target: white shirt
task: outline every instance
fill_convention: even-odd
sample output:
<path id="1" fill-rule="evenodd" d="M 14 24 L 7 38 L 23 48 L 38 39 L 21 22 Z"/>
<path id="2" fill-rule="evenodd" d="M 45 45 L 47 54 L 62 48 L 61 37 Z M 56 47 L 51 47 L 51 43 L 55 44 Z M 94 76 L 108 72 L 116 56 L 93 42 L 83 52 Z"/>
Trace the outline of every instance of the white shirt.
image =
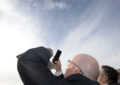
<path id="1" fill-rule="evenodd" d="M 55 72 L 55 76 L 59 76 L 63 74 L 63 72 L 61 71 L 57 72 Z"/>

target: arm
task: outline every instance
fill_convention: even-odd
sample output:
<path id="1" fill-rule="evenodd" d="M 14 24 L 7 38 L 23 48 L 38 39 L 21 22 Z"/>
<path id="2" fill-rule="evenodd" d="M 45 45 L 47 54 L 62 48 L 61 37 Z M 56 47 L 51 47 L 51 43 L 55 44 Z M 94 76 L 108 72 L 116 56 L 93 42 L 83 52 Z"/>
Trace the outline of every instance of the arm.
<path id="1" fill-rule="evenodd" d="M 63 79 L 64 77 L 61 67 L 61 63 L 59 59 L 58 61 L 55 61 L 54 65 L 55 71 L 56 69 L 55 76 L 58 76 L 58 78 Z"/>
<path id="2" fill-rule="evenodd" d="M 37 85 L 50 85 L 51 82 L 52 84 L 52 82 L 57 80 L 57 77 L 54 76 L 48 68 L 47 65 L 48 67 L 48 62 L 51 56 L 49 52 L 46 48 L 42 47 L 38 47 L 40 48 L 34 48 L 27 51 L 19 58 L 18 63 L 18 71 L 21 77 L 21 78 L 23 81 L 25 85 L 34 85 L 32 84 Z"/>

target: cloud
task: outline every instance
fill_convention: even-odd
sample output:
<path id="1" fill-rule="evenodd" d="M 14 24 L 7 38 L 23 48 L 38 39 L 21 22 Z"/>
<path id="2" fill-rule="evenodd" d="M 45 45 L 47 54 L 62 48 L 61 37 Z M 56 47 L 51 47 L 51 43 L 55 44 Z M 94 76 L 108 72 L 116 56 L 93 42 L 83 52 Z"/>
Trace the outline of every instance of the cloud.
<path id="1" fill-rule="evenodd" d="M 93 56 L 97 59 L 101 66 L 102 65 L 104 64 L 108 65 L 112 65 L 113 67 L 118 68 L 119 66 L 120 65 L 116 65 L 119 63 L 117 59 L 119 59 L 117 55 L 114 59 L 113 56 L 117 53 L 115 52 L 120 52 L 120 51 L 116 46 L 115 44 L 117 44 L 118 47 L 119 45 L 119 44 L 115 42 L 114 43 L 114 39 L 117 39 L 117 42 L 119 42 L 118 39 L 119 39 L 118 35 L 119 35 L 118 31 L 120 31 L 119 29 L 115 29 L 117 20 L 114 24 L 114 22 L 110 23 L 109 20 L 110 17 L 108 18 L 107 19 L 105 15 L 109 15 L 107 14 L 111 12 L 109 11 L 112 11 L 107 9 L 111 8 L 111 2 L 106 5 L 105 2 L 100 2 L 99 4 L 95 3 L 89 6 L 87 10 L 82 14 L 85 16 L 79 18 L 81 22 L 80 22 L 77 28 L 73 28 L 66 37 L 65 36 L 62 42 L 60 46 L 59 44 L 59 49 L 60 47 L 63 51 L 63 56 L 61 58 L 62 61 L 64 61 L 63 63 L 63 70 L 64 68 L 65 70 L 67 62 L 66 64 L 65 60 L 66 61 L 74 56 L 79 53 L 85 53 L 89 54 Z M 107 26 L 106 27 L 105 22 L 109 22 L 109 25 Z M 115 33 L 111 35 L 111 32 L 114 32 L 115 30 Z M 109 62 L 105 62 L 109 59 L 107 58 L 110 58 Z M 115 64 L 111 64 L 111 62 L 116 62 Z M 109 36 L 108 34 L 107 32 L 109 32 Z M 119 24 L 118 22 L 117 24 Z M 111 26 L 112 24 L 112 28 Z M 108 28 L 110 29 L 107 29 Z M 115 49 L 117 50 L 114 50 Z"/>
<path id="2" fill-rule="evenodd" d="M 23 85 L 23 84 L 20 79 L 18 74 L 17 71 L 12 71 L 14 72 L 9 71 L 11 72 L 7 71 L 2 72 L 0 71 L 1 72 L 0 76 L 1 74 L 0 80 L 0 84 L 3 85 Z"/>
<path id="3" fill-rule="evenodd" d="M 83 18 L 82 22 L 80 23 L 79 23 L 78 27 L 71 30 L 68 35 L 64 38 L 62 43 L 61 46 L 61 47 L 71 49 L 73 49 L 81 46 L 79 43 L 83 44 L 81 43 L 83 43 L 85 38 L 88 39 L 91 34 L 97 27 L 100 23 L 103 17 L 104 12 L 105 11 L 101 9 L 95 9 L 91 11 L 93 12 L 90 12 L 90 11 L 92 7 L 92 6 L 83 13 L 84 16 L 82 17 L 86 16 L 88 17 Z M 72 44 L 74 46 L 71 46 L 71 42 Z M 98 10 L 100 11 L 98 12 L 97 10 Z M 90 14 L 89 15 L 89 16 L 86 15 Z M 98 16 L 93 16 L 96 15 Z"/>
<path id="4" fill-rule="evenodd" d="M 25 15 L 17 11 L 14 6 L 14 3 L 9 3 L 9 0 L 7 1 L 8 0 L 3 1 L 5 0 L 1 1 L 1 3 L 3 6 L 0 8 L 1 14 L 0 18 L 1 16 L 2 18 L 0 20 L 0 37 L 1 41 L 0 48 L 1 46 L 0 51 L 2 51 L 1 56 L 2 59 L 6 59 L 6 61 L 10 62 L 9 59 L 6 58 L 10 55 L 10 57 L 12 56 L 11 60 L 10 58 L 11 62 L 13 58 L 14 61 L 15 56 L 19 53 L 24 51 L 25 50 L 30 48 L 33 47 L 41 45 L 45 44 L 44 43 L 43 38 L 42 38 L 44 34 L 41 32 L 41 28 L 39 23 L 39 30 L 38 27 L 36 24 L 36 20 L 35 22 L 34 20 L 28 16 Z M 0 66 L 5 62 L 3 61 L 0 62 L 1 63 Z M 5 66 L 8 64 L 4 64 Z M 32 22 L 30 21 L 34 21 L 34 22 Z M 39 40 L 38 38 L 39 35 Z M 5 7 L 4 5 L 5 4 Z M 2 57 L 3 56 L 5 57 Z"/>
<path id="5" fill-rule="evenodd" d="M 46 10 L 54 9 L 58 8 L 56 9 L 62 9 L 60 10 L 64 9 L 68 9 L 70 7 L 64 2 L 55 2 L 52 0 L 45 0 L 44 8 L 45 10 L 48 9 Z"/>
<path id="6" fill-rule="evenodd" d="M 0 75 L 3 75 L 1 76 L 0 77 L 0 84 L 3 85 L 21 85 L 22 80 L 21 82 L 20 78 L 17 73 L 17 66 L 16 68 L 17 61 L 16 57 L 18 54 L 23 52 L 30 48 L 35 47 L 42 45 L 44 45 L 44 41 L 43 38 L 44 34 L 41 31 L 41 26 L 39 23 L 39 27 L 36 23 L 38 23 L 32 18 L 30 16 L 19 11 L 15 5 L 15 2 L 16 4 L 17 0 L 0 0 L 0 43 L 0 52 L 1 50 L 0 57 L 0 68 L 3 68 L 1 69 L 0 70 Z M 38 21 L 40 22 L 40 20 Z"/>
<path id="7" fill-rule="evenodd" d="M 105 64 L 110 65 L 116 68 L 120 67 L 119 66 L 119 54 L 120 50 L 118 49 L 120 48 L 119 41 L 120 43 L 119 34 L 120 28 L 119 13 L 120 15 L 119 10 L 116 9 L 117 4 L 115 4 L 111 1 L 106 3 L 106 1 L 99 1 L 99 2 L 94 0 L 90 3 L 85 0 L 85 1 L 81 6 L 71 3 L 70 4 L 73 8 L 70 8 L 69 4 L 65 2 L 64 1 L 42 0 L 38 1 L 34 0 L 23 1 L 13 0 L 0 0 L 0 42 L 1 40 L 0 49 L 1 53 L 0 58 L 1 58 L 0 63 L 0 68 L 2 68 L 0 71 L 0 75 L 2 75 L 0 78 L 0 84 L 3 85 L 21 85 L 21 81 L 19 76 L 18 75 L 16 67 L 17 59 L 14 57 L 18 54 L 25 51 L 30 48 L 38 46 L 43 45 L 47 46 L 48 45 L 54 49 L 55 52 L 57 49 L 61 49 L 63 52 L 61 58 L 62 65 L 63 71 L 65 71 L 67 60 L 73 58 L 76 54 L 81 53 L 85 53 L 89 54 L 93 56 L 99 61 L 100 65 Z M 56 10 L 53 10 L 57 13 L 51 13 L 53 9 L 57 9 L 61 10 L 68 9 L 68 11 L 66 12 L 58 12 L 58 14 Z M 52 34 L 55 36 L 58 34 L 61 36 L 57 37 L 53 37 Z M 56 30 L 57 27 L 62 28 Z M 68 17 L 64 20 L 63 19 L 64 17 Z M 63 29 L 64 28 L 68 28 L 67 30 Z M 12 78 L 8 77 L 12 75 Z M 16 5 L 19 1 L 19 6 L 18 4 Z M 40 10 L 43 9 L 47 11 Z M 77 3 L 77 1 L 73 3 Z M 77 22 L 72 22 L 75 21 Z M 55 31 L 50 31 L 53 30 Z M 60 37 L 63 36 L 62 38 Z"/>

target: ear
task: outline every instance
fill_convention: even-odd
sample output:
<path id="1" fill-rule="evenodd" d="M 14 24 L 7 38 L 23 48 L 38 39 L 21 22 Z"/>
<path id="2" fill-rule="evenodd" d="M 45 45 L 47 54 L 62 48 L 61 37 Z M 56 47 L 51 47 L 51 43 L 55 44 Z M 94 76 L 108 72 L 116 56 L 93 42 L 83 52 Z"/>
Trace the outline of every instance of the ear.
<path id="1" fill-rule="evenodd" d="M 104 76 L 103 78 L 103 82 L 108 82 L 109 81 L 107 76 Z"/>

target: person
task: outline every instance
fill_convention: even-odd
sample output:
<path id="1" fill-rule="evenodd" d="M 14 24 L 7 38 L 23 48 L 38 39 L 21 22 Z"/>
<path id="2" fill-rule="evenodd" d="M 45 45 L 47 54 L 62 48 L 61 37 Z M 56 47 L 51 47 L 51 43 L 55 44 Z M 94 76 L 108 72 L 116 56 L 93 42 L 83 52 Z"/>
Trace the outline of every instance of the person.
<path id="1" fill-rule="evenodd" d="M 118 73 L 118 82 L 120 85 L 120 69 L 117 69 Z"/>
<path id="2" fill-rule="evenodd" d="M 54 75 L 53 74 L 48 67 L 48 64 L 49 60 L 51 57 L 50 51 L 44 47 L 37 47 L 39 48 L 34 48 L 29 50 L 25 52 L 18 58 L 18 62 L 17 66 L 19 74 L 24 84 L 25 85 L 99 85 L 96 81 L 97 78 L 99 73 L 99 66 L 96 60 L 92 57 L 86 54 L 80 54 L 76 56 L 70 61 L 69 60 L 70 64 L 69 63 L 68 67 L 64 76 L 64 78 L 60 78 Z"/>
<path id="3" fill-rule="evenodd" d="M 100 85 L 120 85 L 117 83 L 118 79 L 118 72 L 112 67 L 105 65 L 103 65 L 100 70 L 100 74 L 98 78 L 98 83 L 99 81 Z"/>
<path id="4" fill-rule="evenodd" d="M 76 56 L 71 60 L 73 61 L 68 60 L 69 64 L 68 64 L 66 72 L 64 76 L 65 77 L 69 76 L 70 75 L 71 75 L 71 69 L 72 71 L 73 67 L 77 67 L 79 68 L 75 70 L 76 73 L 78 69 L 78 74 L 80 69 L 81 74 L 83 74 L 83 70 L 81 70 L 81 68 L 85 70 L 84 71 L 87 75 L 86 76 L 91 79 L 96 81 L 98 77 L 99 73 L 99 66 L 96 60 L 90 56 L 85 54 L 80 54 Z M 58 61 L 56 61 L 54 65 L 56 71 L 55 75 L 56 73 L 56 76 L 60 76 L 60 74 L 63 75 L 61 68 L 61 63 L 59 59 Z M 88 64 L 89 65 L 90 64 L 94 64 L 92 66 L 94 67 L 89 68 Z M 93 69 L 98 68 L 95 70 Z M 92 60 L 94 62 L 91 62 Z M 88 60 L 87 58 L 88 56 Z M 69 72 L 70 69 L 70 73 Z M 91 58 L 91 61 L 90 60 Z M 85 62 L 87 63 L 84 63 Z"/>

